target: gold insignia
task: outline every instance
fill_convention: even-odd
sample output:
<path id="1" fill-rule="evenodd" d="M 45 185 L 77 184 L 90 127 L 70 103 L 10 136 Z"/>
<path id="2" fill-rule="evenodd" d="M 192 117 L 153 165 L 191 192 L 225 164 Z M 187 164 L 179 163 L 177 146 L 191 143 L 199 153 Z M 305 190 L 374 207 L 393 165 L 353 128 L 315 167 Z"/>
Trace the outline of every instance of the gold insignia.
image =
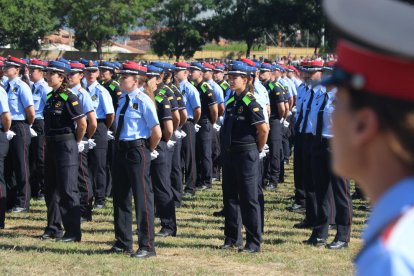
<path id="1" fill-rule="evenodd" d="M 120 91 L 116 93 L 118 94 L 116 95 L 121 95 L 123 93 Z"/>
<path id="2" fill-rule="evenodd" d="M 12 92 L 17 92 L 17 90 L 18 89 L 14 88 L 13 87 Z"/>
<path id="3" fill-rule="evenodd" d="M 137 110 L 138 108 L 138 103 L 134 103 L 132 106 L 132 109 Z"/>
<path id="4" fill-rule="evenodd" d="M 181 97 L 177 97 L 177 99 L 178 101 L 182 99 Z"/>
<path id="5" fill-rule="evenodd" d="M 167 98 L 169 99 L 168 100 L 170 101 L 174 99 L 172 96 Z"/>
<path id="6" fill-rule="evenodd" d="M 243 106 L 240 106 L 238 110 L 238 113 L 243 113 L 243 109 L 244 111 Z"/>
<path id="7" fill-rule="evenodd" d="M 211 97 L 212 95 L 212 93 L 209 93 L 208 96 Z"/>
<path id="8" fill-rule="evenodd" d="M 73 107 L 74 106 L 77 106 L 79 104 L 78 101 L 76 101 L 72 102 Z"/>
<path id="9" fill-rule="evenodd" d="M 165 108 L 170 108 L 170 105 L 165 105 Z"/>
<path id="10" fill-rule="evenodd" d="M 257 106 L 256 108 L 253 108 L 253 112 L 258 112 L 260 110 Z"/>
<path id="11" fill-rule="evenodd" d="M 277 91 L 276 96 L 279 96 L 280 94 L 280 92 L 278 92 Z"/>
<path id="12" fill-rule="evenodd" d="M 62 106 L 62 104 L 59 100 L 55 105 L 55 108 L 58 108 Z"/>
<path id="13" fill-rule="evenodd" d="M 96 101 L 97 97 L 98 96 L 94 95 L 90 98 L 94 101 Z"/>

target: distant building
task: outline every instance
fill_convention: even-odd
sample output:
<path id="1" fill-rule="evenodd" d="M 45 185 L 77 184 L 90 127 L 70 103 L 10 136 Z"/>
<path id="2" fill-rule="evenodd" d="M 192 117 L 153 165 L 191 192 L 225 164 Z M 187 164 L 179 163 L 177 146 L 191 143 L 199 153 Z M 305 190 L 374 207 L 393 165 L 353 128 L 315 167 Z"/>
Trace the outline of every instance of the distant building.
<path id="1" fill-rule="evenodd" d="M 52 34 L 45 36 L 42 40 L 42 44 L 61 44 L 68 45 L 73 47 L 74 46 L 75 36 L 73 32 L 63 29 L 59 29 Z"/>

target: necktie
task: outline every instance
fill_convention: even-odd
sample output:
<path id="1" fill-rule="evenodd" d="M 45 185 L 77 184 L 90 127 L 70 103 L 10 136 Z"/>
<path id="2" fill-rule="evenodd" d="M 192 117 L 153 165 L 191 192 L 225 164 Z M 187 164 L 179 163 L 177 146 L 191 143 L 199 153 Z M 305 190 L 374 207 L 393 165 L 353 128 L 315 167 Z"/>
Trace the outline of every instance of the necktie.
<path id="1" fill-rule="evenodd" d="M 316 130 L 316 138 L 317 140 L 321 140 L 322 138 L 323 118 L 323 112 L 325 107 L 327 103 L 328 98 L 328 94 L 326 93 L 325 93 L 323 102 L 318 112 Z"/>
<path id="2" fill-rule="evenodd" d="M 8 81 L 6 88 L 7 93 L 9 93 L 9 91 L 11 87 L 9 82 Z"/>
<path id="3" fill-rule="evenodd" d="M 308 119 L 310 111 L 313 98 L 315 93 L 314 92 L 312 88 L 311 91 L 311 95 L 309 100 L 307 104 L 306 111 L 304 118 L 303 125 L 301 131 L 301 133 L 304 133 L 306 130 L 307 125 L 308 121 Z"/>
<path id="4" fill-rule="evenodd" d="M 125 98 L 125 102 L 121 109 L 118 121 L 118 124 L 115 135 L 115 140 L 119 141 L 120 134 L 124 124 L 124 118 L 125 112 L 129 105 L 130 98 L 129 95 L 126 95 Z"/>

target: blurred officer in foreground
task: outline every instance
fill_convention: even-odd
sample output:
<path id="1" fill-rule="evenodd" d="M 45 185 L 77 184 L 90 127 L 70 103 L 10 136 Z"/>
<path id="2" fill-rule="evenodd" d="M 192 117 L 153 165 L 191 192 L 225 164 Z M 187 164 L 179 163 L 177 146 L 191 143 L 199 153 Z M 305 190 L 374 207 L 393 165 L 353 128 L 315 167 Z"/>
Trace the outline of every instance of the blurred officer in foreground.
<path id="1" fill-rule="evenodd" d="M 80 217 L 80 199 L 78 187 L 78 153 L 83 151 L 84 146 L 81 142 L 86 130 L 86 119 L 78 98 L 68 87 L 67 75 L 70 73 L 70 65 L 66 63 L 58 61 L 51 61 L 46 69 L 48 71 L 47 75 L 48 85 L 54 90 L 47 95 L 47 101 L 44 109 L 46 142 L 45 153 L 45 196 L 47 208 L 47 226 L 41 239 L 47 239 L 56 238 L 62 242 L 78 242 L 81 240 Z M 62 237 L 62 221 L 65 232 Z"/>
<path id="2" fill-rule="evenodd" d="M 5 89 L 8 94 L 9 107 L 12 117 L 12 124 L 10 130 L 16 134 L 9 144 L 9 150 L 5 165 L 5 177 L 8 188 L 8 209 L 12 209 L 12 212 L 23 212 L 29 209 L 31 196 L 29 179 L 30 177 L 29 166 L 29 149 L 31 138 L 30 127 L 33 123 L 35 118 L 35 113 L 32 92 L 28 84 L 21 79 L 23 75 L 25 66 L 27 65 L 26 61 L 15 57 L 9 57 L 5 63 L 4 70 L 8 80 Z"/>
<path id="3" fill-rule="evenodd" d="M 115 134 L 115 143 L 116 149 L 114 159 L 113 177 L 114 217 L 115 234 L 116 242 L 107 253 L 131 253 L 131 257 L 144 258 L 155 256 L 154 239 L 154 196 L 150 178 L 150 170 L 151 160 L 157 157 L 155 149 L 161 138 L 161 132 L 154 102 L 153 92 L 156 88 L 156 83 L 151 83 L 151 86 L 145 85 L 146 94 L 137 87 L 141 77 L 145 76 L 147 69 L 133 62 L 123 63 L 123 68 L 120 72 L 121 76 L 120 82 L 123 93 L 119 100 L 118 108 L 116 112 L 117 124 L 117 130 Z M 133 248 L 132 227 L 132 195 L 134 199 L 136 220 L 138 228 L 138 249 L 136 253 L 132 253 Z"/>
<path id="4" fill-rule="evenodd" d="M 222 249 L 229 249 L 237 246 L 241 252 L 255 253 L 260 251 L 261 237 L 262 233 L 260 204 L 258 198 L 259 193 L 257 184 L 259 164 L 259 159 L 266 155 L 263 151 L 267 138 L 268 128 L 264 118 L 262 109 L 255 99 L 253 86 L 248 84 L 249 67 L 243 64 L 233 65 L 229 73 L 229 79 L 231 88 L 235 93 L 227 100 L 223 130 L 221 138 L 223 158 L 223 190 L 225 221 L 225 240 Z M 246 230 L 246 242 L 244 248 L 241 248 L 243 242 L 241 231 L 242 223 Z"/>
<path id="5" fill-rule="evenodd" d="M 356 180 L 373 204 L 373 210 L 363 237 L 364 245 L 356 260 L 356 271 L 358 275 L 412 275 L 414 271 L 414 196 L 414 90 L 413 86 L 414 64 L 414 25 L 406 22 L 411 22 L 414 15 L 414 6 L 397 1 L 381 0 L 360 1 L 356 0 L 330 0 L 324 2 L 324 8 L 328 18 L 342 36 L 337 45 L 338 62 L 328 83 L 338 86 L 332 129 L 333 134 L 332 149 L 334 170 L 339 174 Z M 388 20 L 391 14 L 393 20 Z"/>

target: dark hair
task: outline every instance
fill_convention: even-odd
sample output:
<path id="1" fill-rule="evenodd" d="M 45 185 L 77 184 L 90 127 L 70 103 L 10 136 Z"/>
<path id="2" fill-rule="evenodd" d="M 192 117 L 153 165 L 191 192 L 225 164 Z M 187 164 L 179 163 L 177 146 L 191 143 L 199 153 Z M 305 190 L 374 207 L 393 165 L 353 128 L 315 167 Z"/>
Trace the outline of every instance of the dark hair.
<path id="1" fill-rule="evenodd" d="M 69 87 L 68 76 L 65 74 L 59 72 L 55 72 L 61 77 L 63 77 L 63 81 L 59 89 L 65 90 Z"/>
<path id="2" fill-rule="evenodd" d="M 17 69 L 19 69 L 19 76 L 23 82 L 25 82 L 30 88 L 31 86 L 29 77 L 25 74 L 26 66 L 24 65 Z"/>
<path id="3" fill-rule="evenodd" d="M 349 90 L 349 93 L 351 101 L 351 108 L 354 110 L 358 110 L 364 108 L 372 108 L 378 117 L 379 125 L 381 130 L 389 134 L 391 139 L 391 149 L 396 155 L 398 159 L 410 169 L 414 171 L 414 106 L 413 102 L 395 99 L 377 95 L 364 91 Z"/>

